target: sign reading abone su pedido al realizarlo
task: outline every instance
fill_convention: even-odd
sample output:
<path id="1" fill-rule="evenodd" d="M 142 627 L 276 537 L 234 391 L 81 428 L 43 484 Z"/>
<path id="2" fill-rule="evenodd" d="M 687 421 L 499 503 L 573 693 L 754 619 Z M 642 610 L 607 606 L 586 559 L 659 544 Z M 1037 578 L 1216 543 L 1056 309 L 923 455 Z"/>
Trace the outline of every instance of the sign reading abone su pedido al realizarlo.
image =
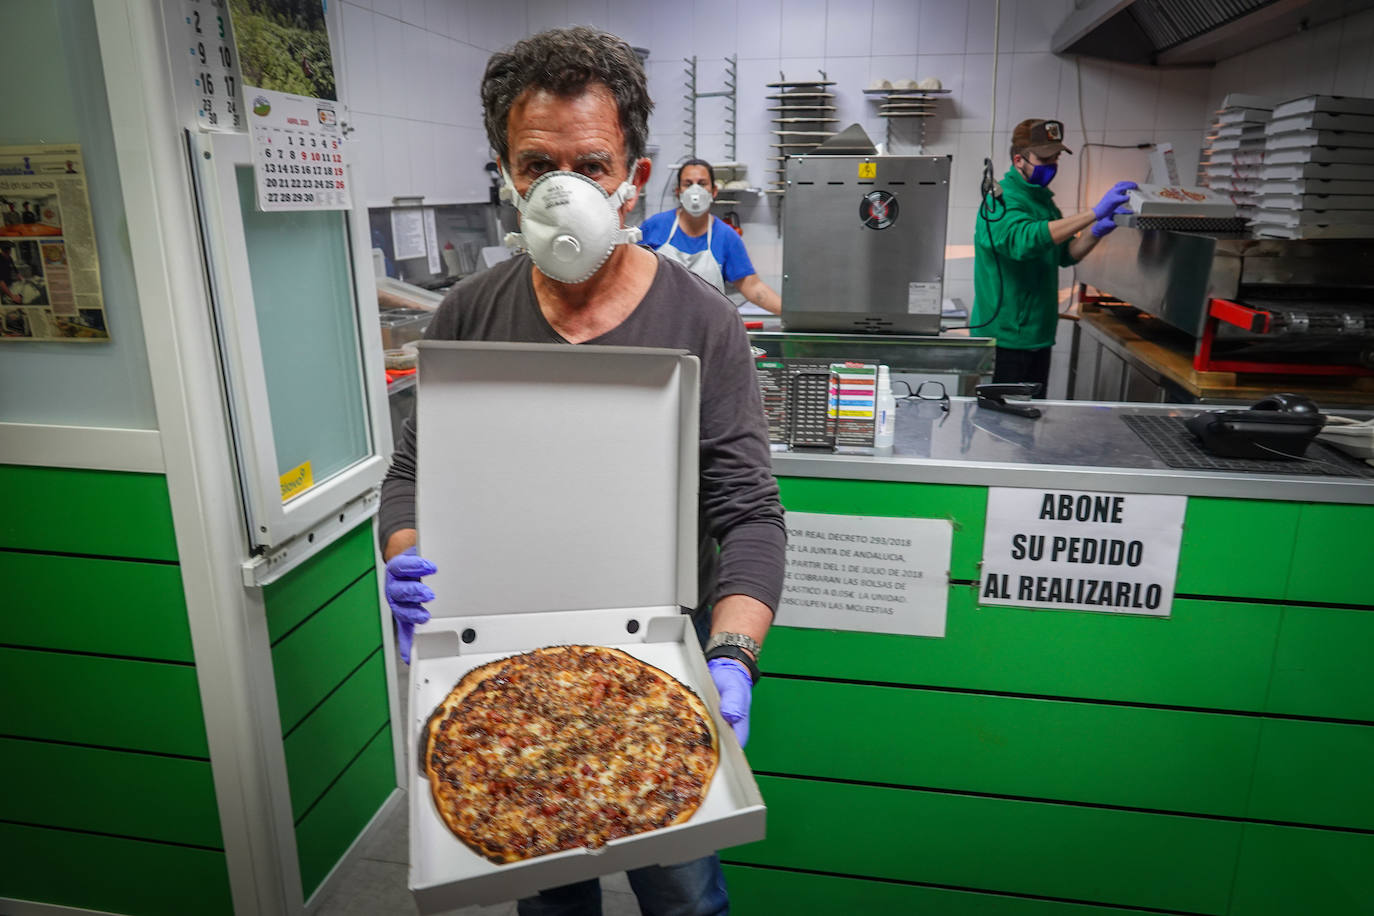
<path id="1" fill-rule="evenodd" d="M 980 604 L 1160 616 L 1170 616 L 1187 498 L 1183 496 L 1104 493 L 1020 488 L 989 488 L 980 592 Z"/>

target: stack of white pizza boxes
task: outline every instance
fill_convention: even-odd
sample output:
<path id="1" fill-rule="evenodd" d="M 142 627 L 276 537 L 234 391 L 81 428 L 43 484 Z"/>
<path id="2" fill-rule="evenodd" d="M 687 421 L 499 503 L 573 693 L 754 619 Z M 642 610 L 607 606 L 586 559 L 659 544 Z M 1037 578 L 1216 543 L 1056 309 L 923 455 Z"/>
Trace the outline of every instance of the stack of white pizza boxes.
<path id="1" fill-rule="evenodd" d="M 683 350 L 443 341 L 422 341 L 418 349 L 417 445 L 418 553 L 436 564 L 430 622 L 416 628 L 408 692 L 410 887 L 421 914 L 512 900 L 552 887 L 649 864 L 674 864 L 764 837 L 765 808 L 741 748 L 719 713 L 719 701 L 689 617 L 679 609 L 696 605 L 697 562 L 699 362 Z M 677 678 L 707 703 L 720 739 L 720 761 L 703 804 L 687 822 L 612 841 L 597 850 L 570 850 L 504 864 L 492 863 L 455 838 L 435 808 L 419 749 L 429 716 L 468 670 L 515 654 L 562 643 L 618 647 Z"/>
<path id="2" fill-rule="evenodd" d="M 1216 113 L 1205 139 L 1199 167 L 1200 184 L 1230 198 L 1237 207 L 1237 216 L 1250 220 L 1258 209 L 1262 167 L 1265 148 L 1265 127 L 1270 118 L 1273 102 L 1269 98 L 1241 93 L 1229 93 Z"/>
<path id="3" fill-rule="evenodd" d="M 1251 224 L 1256 236 L 1293 239 L 1310 238 L 1374 238 L 1374 98 L 1311 95 L 1276 104 L 1266 131 L 1260 207 Z"/>

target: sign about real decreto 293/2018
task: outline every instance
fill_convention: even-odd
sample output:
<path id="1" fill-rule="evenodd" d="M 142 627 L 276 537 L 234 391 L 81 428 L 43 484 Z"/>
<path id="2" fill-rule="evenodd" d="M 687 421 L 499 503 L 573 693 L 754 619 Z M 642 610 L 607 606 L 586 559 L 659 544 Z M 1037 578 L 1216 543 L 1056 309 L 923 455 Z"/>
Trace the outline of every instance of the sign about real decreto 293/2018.
<path id="1" fill-rule="evenodd" d="M 980 604 L 1162 616 L 1169 616 L 1172 604 L 1187 497 L 1008 488 L 989 488 L 980 595 Z"/>
<path id="2" fill-rule="evenodd" d="M 855 516 L 787 512 L 788 538 L 786 575 L 776 623 L 787 626 L 940 637 L 945 635 L 953 525 L 947 520 Z"/>

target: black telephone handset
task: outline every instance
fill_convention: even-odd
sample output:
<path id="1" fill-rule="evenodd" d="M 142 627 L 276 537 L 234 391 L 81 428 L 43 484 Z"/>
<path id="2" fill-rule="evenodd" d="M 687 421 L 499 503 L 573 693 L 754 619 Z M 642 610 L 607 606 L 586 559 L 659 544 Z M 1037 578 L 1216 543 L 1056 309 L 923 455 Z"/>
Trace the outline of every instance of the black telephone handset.
<path id="1" fill-rule="evenodd" d="M 1277 393 L 1264 398 L 1247 409 L 1230 409 L 1199 413 L 1185 420 L 1186 427 L 1199 439 L 1206 450 L 1223 457 L 1267 459 L 1300 459 L 1311 441 L 1323 427 L 1325 419 L 1314 402 L 1306 396 L 1290 393 Z"/>

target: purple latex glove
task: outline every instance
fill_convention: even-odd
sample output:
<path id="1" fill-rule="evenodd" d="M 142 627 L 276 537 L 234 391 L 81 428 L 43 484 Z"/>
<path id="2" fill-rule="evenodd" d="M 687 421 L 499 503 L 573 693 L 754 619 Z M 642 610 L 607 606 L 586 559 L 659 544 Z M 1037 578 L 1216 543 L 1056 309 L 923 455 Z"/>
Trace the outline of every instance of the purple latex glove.
<path id="1" fill-rule="evenodd" d="M 1113 216 L 1109 216 L 1093 223 L 1090 230 L 1092 236 L 1100 239 L 1114 230 L 1116 226 Z"/>
<path id="2" fill-rule="evenodd" d="M 421 606 L 422 602 L 433 600 L 435 596 L 431 589 L 419 581 L 422 577 L 437 572 L 434 564 L 418 556 L 416 548 L 412 547 L 390 559 L 386 566 L 385 593 L 396 623 L 397 633 L 397 643 L 402 659 L 409 664 L 415 624 L 427 622 L 431 615 Z"/>
<path id="3" fill-rule="evenodd" d="M 720 696 L 720 708 L 722 717 L 732 726 L 742 747 L 746 744 L 749 732 L 749 710 L 751 701 L 753 682 L 747 669 L 740 662 L 725 658 L 713 658 L 708 661 L 708 669 Z"/>
<path id="4" fill-rule="evenodd" d="M 1127 192 L 1138 187 L 1137 183 L 1130 181 L 1122 181 L 1116 183 L 1102 198 L 1097 205 L 1093 207 L 1093 211 L 1098 221 L 1105 219 L 1122 207 L 1126 205 L 1129 199 Z"/>

